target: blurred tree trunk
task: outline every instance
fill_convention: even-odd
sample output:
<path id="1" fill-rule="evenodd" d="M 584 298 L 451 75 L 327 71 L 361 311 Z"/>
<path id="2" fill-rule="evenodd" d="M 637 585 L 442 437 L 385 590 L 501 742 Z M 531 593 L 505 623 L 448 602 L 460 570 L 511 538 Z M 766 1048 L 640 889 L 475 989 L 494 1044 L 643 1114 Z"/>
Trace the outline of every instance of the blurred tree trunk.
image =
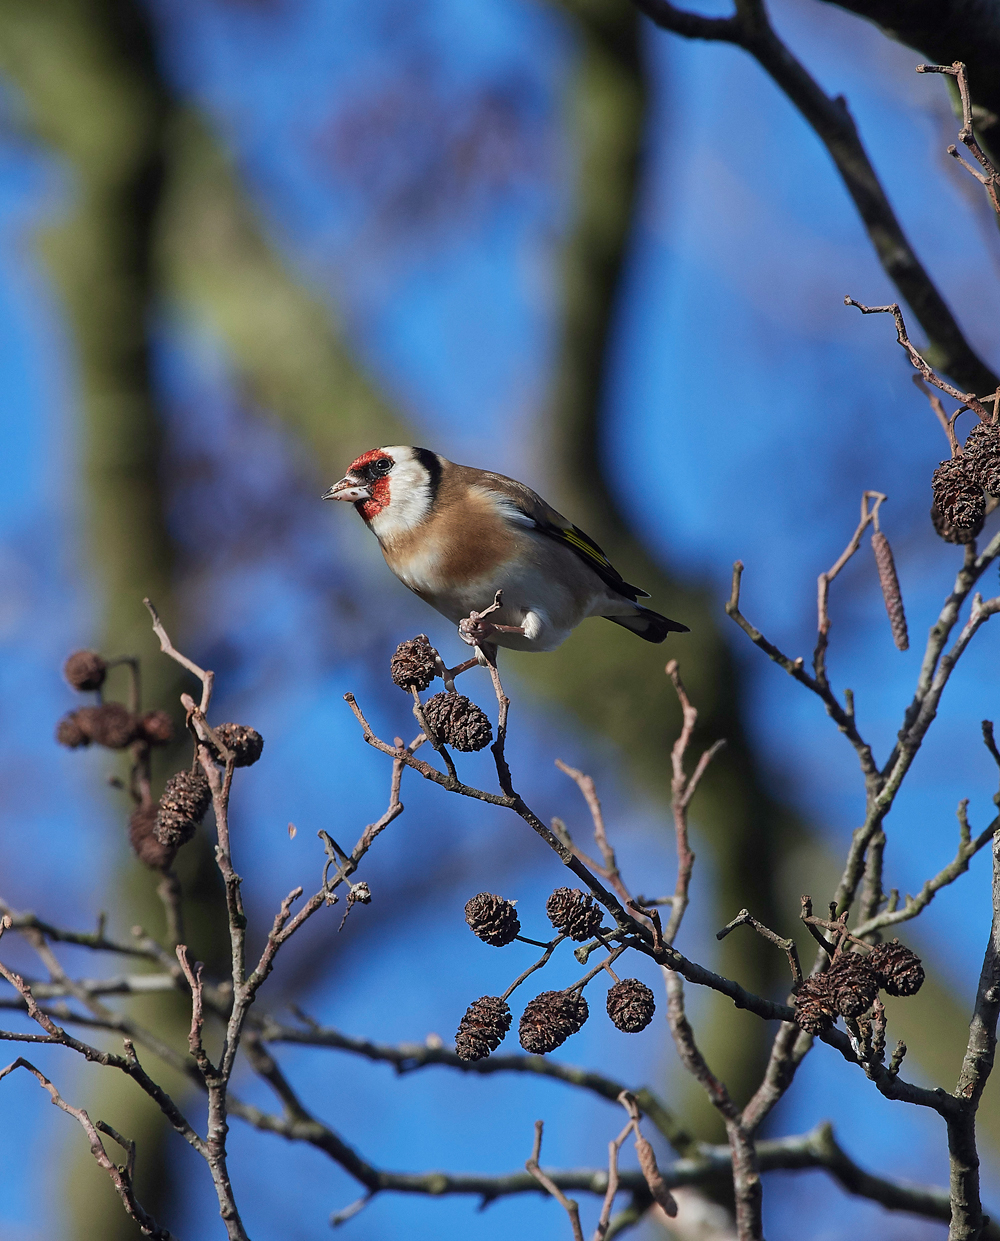
<path id="1" fill-rule="evenodd" d="M 165 136 L 172 105 L 157 76 L 151 35 L 142 6 L 123 0 L 52 0 L 42 5 L 3 0 L 0 4 L 0 65 L 22 97 L 29 132 L 58 156 L 67 176 L 66 202 L 39 239 L 43 258 L 62 299 L 78 382 L 80 415 L 83 551 L 97 611 L 96 641 L 106 654 L 141 654 L 144 702 L 177 710 L 178 672 L 160 653 L 141 599 L 151 596 L 170 625 L 177 619 L 171 595 L 172 549 L 164 517 L 161 487 L 162 439 L 152 382 L 149 331 L 157 304 L 154 241 L 166 173 Z M 159 1111 L 133 1083 L 118 1074 L 96 1075 L 85 1106 L 137 1143 L 138 1196 L 155 1215 L 161 1212 L 166 1188 L 164 1146 L 168 1136 Z M 85 1241 L 137 1237 L 107 1177 L 80 1141 L 67 1134 L 70 1165 L 61 1199 L 66 1205 L 66 1233 Z M 113 793 L 106 820 L 122 841 L 122 858 L 111 884 L 109 916 L 123 938 L 136 922 L 159 934 L 164 922 L 154 874 L 137 864 L 124 841 L 129 808 L 123 795 Z M 134 1011 L 139 1020 L 180 1036 L 187 1022 L 183 997 L 166 996 L 141 1002 Z M 148 1055 L 148 1066 L 167 1088 L 183 1096 L 186 1084 Z M 124 681 L 111 681 L 110 692 L 124 691 Z M 65 1073 L 76 1074 L 76 1065 L 67 1057 Z"/>
<path id="2" fill-rule="evenodd" d="M 720 628 L 725 619 L 720 603 L 705 591 L 683 584 L 651 556 L 624 513 L 620 499 L 626 488 L 654 487 L 637 447 L 635 473 L 609 484 L 605 450 L 613 366 L 616 313 L 623 300 L 626 268 L 641 192 L 647 88 L 638 16 L 633 6 L 613 0 L 561 0 L 580 41 L 578 64 L 568 103 L 568 123 L 576 148 L 577 169 L 571 230 L 564 252 L 562 348 L 551 405 L 552 478 L 560 507 L 599 542 L 625 577 L 651 592 L 650 606 L 691 626 L 690 635 L 671 635 L 663 646 L 652 646 L 613 626 L 583 625 L 571 641 L 531 669 L 531 683 L 572 711 L 590 729 L 595 723 L 619 745 L 648 786 L 662 798 L 669 797 L 669 752 L 681 719 L 663 666 L 676 657 L 700 716 L 699 740 L 728 739 L 700 791 L 694 810 L 699 833 L 710 842 L 715 893 L 713 916 L 721 926 L 746 904 L 765 922 L 789 932 L 794 911 L 781 904 L 775 883 L 781 854 L 802 840 L 802 826 L 763 789 L 741 722 L 743 699 L 739 676 Z M 760 1076 L 769 1040 L 769 1029 L 715 998 L 698 1032 L 705 1052 L 738 1097 L 746 1096 Z M 780 992 L 787 970 L 779 955 L 758 937 L 728 937 L 721 946 L 721 969 L 761 994 Z M 695 1095 L 701 1131 L 720 1138 L 719 1120 L 699 1090 Z"/>

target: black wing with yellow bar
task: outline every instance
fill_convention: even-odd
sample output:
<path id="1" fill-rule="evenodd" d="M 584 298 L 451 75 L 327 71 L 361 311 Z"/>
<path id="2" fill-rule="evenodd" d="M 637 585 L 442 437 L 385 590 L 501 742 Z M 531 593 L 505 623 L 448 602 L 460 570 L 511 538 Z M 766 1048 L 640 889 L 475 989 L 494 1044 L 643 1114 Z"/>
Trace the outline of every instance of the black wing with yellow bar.
<path id="1" fill-rule="evenodd" d="M 603 581 L 615 592 L 633 601 L 649 597 L 648 593 L 625 581 L 612 565 L 603 551 L 590 537 L 574 525 L 564 527 L 542 520 L 530 514 L 525 515 L 530 517 L 539 532 L 565 545 L 594 570 Z"/>

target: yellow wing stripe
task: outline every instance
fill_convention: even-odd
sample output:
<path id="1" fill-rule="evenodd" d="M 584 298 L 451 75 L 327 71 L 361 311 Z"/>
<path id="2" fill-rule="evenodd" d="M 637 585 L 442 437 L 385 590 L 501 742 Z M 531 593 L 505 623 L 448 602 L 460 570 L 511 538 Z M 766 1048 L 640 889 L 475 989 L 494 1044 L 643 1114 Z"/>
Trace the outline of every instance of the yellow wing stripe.
<path id="1" fill-rule="evenodd" d="M 590 543 L 585 540 L 573 529 L 562 529 L 561 534 L 565 541 L 587 557 L 606 568 L 611 568 L 610 561 L 602 554 L 598 553 Z"/>

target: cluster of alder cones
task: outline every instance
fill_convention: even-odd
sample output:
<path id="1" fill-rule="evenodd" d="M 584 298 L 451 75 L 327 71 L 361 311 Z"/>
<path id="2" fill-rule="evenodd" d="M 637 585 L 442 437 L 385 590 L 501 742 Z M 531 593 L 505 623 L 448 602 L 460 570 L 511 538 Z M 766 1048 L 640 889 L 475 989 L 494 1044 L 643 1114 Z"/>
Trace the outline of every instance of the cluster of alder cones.
<path id="1" fill-rule="evenodd" d="M 421 705 L 422 716 L 437 740 L 462 752 L 477 752 L 490 744 L 493 735 L 491 722 L 481 708 L 465 696 L 454 692 L 439 692 Z M 406 692 L 420 692 L 427 689 L 435 678 L 441 675 L 444 669 L 443 663 L 426 635 L 421 634 L 400 644 L 391 660 L 390 673 L 393 682 Z"/>
<path id="2" fill-rule="evenodd" d="M 873 1006 L 880 990 L 891 996 L 911 996 L 923 985 L 925 975 L 920 959 L 907 947 L 895 939 L 890 942 L 878 944 L 864 955 L 851 951 L 837 951 L 826 972 L 808 977 L 799 985 L 794 998 L 795 1017 L 800 1027 L 813 1034 L 820 1034 L 832 1027 L 839 1016 L 854 1019 L 860 1018 Z"/>
<path id="3" fill-rule="evenodd" d="M 94 744 L 114 750 L 130 749 L 137 764 L 144 761 L 151 746 L 168 746 L 175 736 L 172 718 L 162 709 L 136 714 L 117 701 L 103 701 L 102 692 L 109 668 L 122 661 L 109 661 L 96 652 L 84 649 L 71 654 L 63 667 L 64 678 L 79 693 L 95 692 L 99 702 L 70 711 L 57 723 L 56 741 L 73 750 Z M 200 768 L 193 766 L 191 770 L 178 771 L 167 780 L 163 793 L 156 801 L 132 780 L 137 804 L 130 817 L 128 831 L 130 843 L 138 859 L 153 870 L 169 871 L 179 848 L 192 839 L 212 801 L 209 782 Z M 264 742 L 259 733 L 244 724 L 224 723 L 213 729 L 220 742 L 234 754 L 235 767 L 250 766 L 260 758 Z"/>
<path id="4" fill-rule="evenodd" d="M 520 1045 L 531 1054 L 545 1054 L 557 1048 L 582 1027 L 590 1015 L 587 1001 L 576 987 L 561 991 L 545 991 L 527 1003 L 519 1023 Z M 461 1021 L 455 1039 L 457 1056 L 468 1061 L 483 1059 L 496 1050 L 511 1027 L 512 1015 L 506 999 L 509 991 L 503 997 L 483 996 L 471 1003 Z M 560 933 L 577 942 L 587 940 L 600 931 L 604 913 L 589 894 L 563 886 L 552 893 L 545 906 L 549 920 Z M 494 947 L 506 946 L 518 937 L 521 925 L 513 902 L 491 893 L 480 893 L 466 902 L 465 919 L 478 939 Z M 636 978 L 627 978 L 615 981 L 607 996 L 607 1014 L 618 1029 L 632 1034 L 642 1030 L 650 1023 L 656 1009 L 652 990 Z"/>
<path id="5" fill-rule="evenodd" d="M 959 544 L 970 543 L 982 530 L 986 514 L 986 497 L 1000 497 L 1000 425 L 993 421 L 981 421 L 971 430 L 963 447 L 957 447 L 952 457 L 940 463 L 932 477 L 933 502 L 930 516 L 937 532 L 946 541 Z"/>

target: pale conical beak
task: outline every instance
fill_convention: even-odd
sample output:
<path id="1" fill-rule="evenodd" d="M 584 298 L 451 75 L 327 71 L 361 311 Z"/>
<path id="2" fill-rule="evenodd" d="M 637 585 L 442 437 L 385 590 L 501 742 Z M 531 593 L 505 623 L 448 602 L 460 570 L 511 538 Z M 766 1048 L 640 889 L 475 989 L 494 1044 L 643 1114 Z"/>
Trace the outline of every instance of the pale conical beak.
<path id="1" fill-rule="evenodd" d="M 351 476 L 346 476 L 322 494 L 321 499 L 326 500 L 337 500 L 355 502 L 370 499 L 371 495 L 369 488 Z"/>

